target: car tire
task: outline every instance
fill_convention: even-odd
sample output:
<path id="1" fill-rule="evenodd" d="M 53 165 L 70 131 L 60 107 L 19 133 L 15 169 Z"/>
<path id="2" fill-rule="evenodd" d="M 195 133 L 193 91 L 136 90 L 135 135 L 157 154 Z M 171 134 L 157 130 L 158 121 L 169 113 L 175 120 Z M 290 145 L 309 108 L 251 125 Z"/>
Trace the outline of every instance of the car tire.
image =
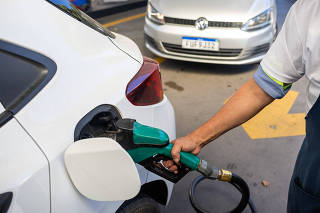
<path id="1" fill-rule="evenodd" d="M 159 213 L 161 212 L 159 204 L 154 200 L 152 198 L 145 194 L 139 194 L 139 195 L 129 200 L 125 201 L 117 211 L 116 213 Z"/>

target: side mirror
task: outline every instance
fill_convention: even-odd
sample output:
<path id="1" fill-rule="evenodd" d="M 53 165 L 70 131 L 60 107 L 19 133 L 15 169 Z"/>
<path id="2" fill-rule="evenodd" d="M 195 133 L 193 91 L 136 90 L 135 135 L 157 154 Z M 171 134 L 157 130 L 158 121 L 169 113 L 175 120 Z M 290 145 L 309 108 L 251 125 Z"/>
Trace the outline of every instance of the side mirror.
<path id="1" fill-rule="evenodd" d="M 128 153 L 114 140 L 107 138 L 91 138 L 78 141 L 69 146 L 64 155 L 65 164 L 71 181 L 80 193 L 90 199 L 100 201 L 110 201 L 127 200 L 132 198 L 138 194 L 141 185 L 138 172 L 134 162 Z"/>

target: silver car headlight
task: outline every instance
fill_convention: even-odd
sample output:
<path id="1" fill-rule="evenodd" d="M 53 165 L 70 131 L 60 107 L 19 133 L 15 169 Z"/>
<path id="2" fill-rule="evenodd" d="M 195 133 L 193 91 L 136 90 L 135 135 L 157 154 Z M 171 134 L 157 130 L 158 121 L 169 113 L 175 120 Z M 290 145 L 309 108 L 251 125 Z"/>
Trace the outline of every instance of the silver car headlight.
<path id="1" fill-rule="evenodd" d="M 272 8 L 269 8 L 257 16 L 249 20 L 244 24 L 243 24 L 241 29 L 245 31 L 257 30 L 258 29 L 262 28 L 271 24 L 272 22 L 273 16 L 272 18 L 273 14 Z"/>
<path id="2" fill-rule="evenodd" d="M 161 24 L 161 25 L 165 23 L 164 20 L 164 15 L 154 8 L 150 2 L 148 2 L 147 9 L 147 17 L 152 21 L 157 24 Z"/>

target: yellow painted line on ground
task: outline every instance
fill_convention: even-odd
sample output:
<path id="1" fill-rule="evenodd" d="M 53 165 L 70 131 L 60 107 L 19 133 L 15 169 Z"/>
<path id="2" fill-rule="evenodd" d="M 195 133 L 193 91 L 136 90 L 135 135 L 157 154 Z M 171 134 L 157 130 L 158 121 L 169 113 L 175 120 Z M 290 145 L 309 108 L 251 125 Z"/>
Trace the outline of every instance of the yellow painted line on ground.
<path id="1" fill-rule="evenodd" d="M 284 98 L 276 100 L 251 119 L 242 125 L 242 126 L 251 139 L 274 138 L 282 137 L 291 136 L 305 135 L 305 113 L 288 114 L 295 101 L 298 96 L 299 92 L 294 91 L 290 90 Z"/>
<path id="2" fill-rule="evenodd" d="M 153 59 L 159 63 L 159 64 L 163 63 L 166 59 L 161 57 L 157 57 Z"/>
<path id="3" fill-rule="evenodd" d="M 142 14 L 139 14 L 132 16 L 124 18 L 111 22 L 103 24 L 103 27 L 107 28 L 108 27 L 116 25 L 122 23 L 134 20 L 145 16 L 145 13 L 140 13 Z"/>

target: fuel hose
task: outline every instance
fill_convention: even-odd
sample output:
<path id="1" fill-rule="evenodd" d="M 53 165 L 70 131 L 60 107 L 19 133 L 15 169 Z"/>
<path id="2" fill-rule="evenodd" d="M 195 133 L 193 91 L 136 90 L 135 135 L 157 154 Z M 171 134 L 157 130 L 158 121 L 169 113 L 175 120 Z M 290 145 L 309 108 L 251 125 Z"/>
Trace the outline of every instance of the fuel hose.
<path id="1" fill-rule="evenodd" d="M 190 187 L 189 192 L 189 198 L 192 205 L 196 212 L 201 213 L 209 213 L 212 211 L 209 211 L 200 206 L 195 196 L 195 190 L 199 183 L 206 179 L 211 180 L 217 180 L 230 183 L 232 185 L 240 192 L 242 196 L 240 201 L 238 205 L 232 210 L 227 213 L 241 213 L 248 205 L 252 213 L 257 213 L 256 207 L 253 202 L 250 198 L 250 191 L 248 186 L 246 182 L 239 176 L 229 171 L 208 166 L 206 161 L 202 160 L 199 166 L 198 171 L 203 174 L 197 177 L 193 182 Z"/>

